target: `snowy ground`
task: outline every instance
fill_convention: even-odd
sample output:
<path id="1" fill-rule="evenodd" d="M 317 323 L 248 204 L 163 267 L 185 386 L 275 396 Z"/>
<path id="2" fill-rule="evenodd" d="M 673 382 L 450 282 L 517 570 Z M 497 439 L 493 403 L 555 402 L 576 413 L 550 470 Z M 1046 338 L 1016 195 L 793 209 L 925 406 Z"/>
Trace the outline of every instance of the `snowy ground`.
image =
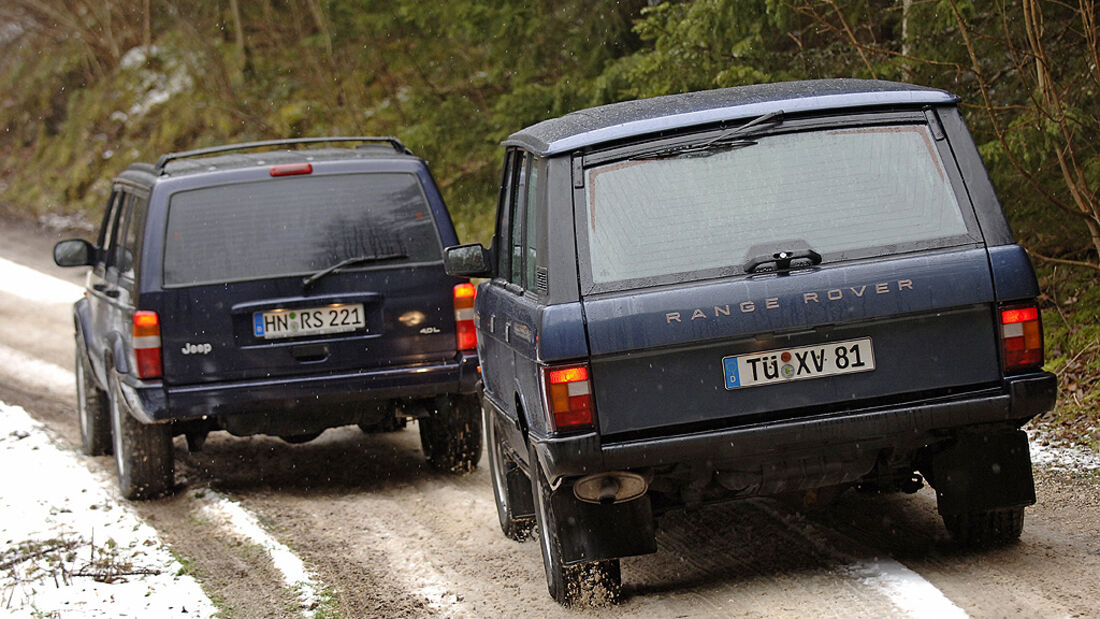
<path id="1" fill-rule="evenodd" d="M 135 617 L 211 617 L 217 611 L 196 582 L 157 537 L 156 531 L 141 521 L 88 468 L 76 454 L 56 447 L 46 428 L 31 418 L 23 409 L 0 403 L 0 469 L 8 473 L 0 478 L 0 612 L 24 616 Z"/>

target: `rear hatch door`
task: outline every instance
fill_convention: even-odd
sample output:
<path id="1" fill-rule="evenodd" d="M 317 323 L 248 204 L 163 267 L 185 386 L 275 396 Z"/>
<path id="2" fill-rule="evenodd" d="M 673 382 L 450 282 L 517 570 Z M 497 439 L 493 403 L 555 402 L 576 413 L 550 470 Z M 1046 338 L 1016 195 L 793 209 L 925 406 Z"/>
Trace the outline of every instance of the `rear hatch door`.
<path id="1" fill-rule="evenodd" d="M 797 124 L 737 146 L 683 156 L 622 158 L 587 166 L 577 222 L 594 395 L 600 432 L 610 438 L 699 429 L 939 396 L 997 382 L 1000 373 L 988 255 L 949 149 L 935 139 L 925 123 L 891 123 L 799 130 Z"/>
<path id="2" fill-rule="evenodd" d="M 455 357 L 455 333 L 452 287 L 457 281 L 442 271 L 440 241 L 419 175 L 411 172 L 371 172 L 264 178 L 176 192 L 171 196 L 164 253 L 164 290 L 160 305 L 165 382 L 171 385 L 329 373 L 442 361 Z"/>

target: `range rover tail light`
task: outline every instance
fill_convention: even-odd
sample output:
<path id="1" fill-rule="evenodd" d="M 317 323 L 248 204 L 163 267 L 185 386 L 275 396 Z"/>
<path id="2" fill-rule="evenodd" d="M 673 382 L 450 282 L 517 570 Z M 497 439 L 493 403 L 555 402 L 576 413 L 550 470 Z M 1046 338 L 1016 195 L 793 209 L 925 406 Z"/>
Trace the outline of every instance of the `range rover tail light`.
<path id="1" fill-rule="evenodd" d="M 571 365 L 569 366 L 551 366 L 542 368 L 542 372 L 551 427 L 551 431 L 566 431 L 587 428 L 593 426 L 593 403 L 588 365 Z"/>
<path id="2" fill-rule="evenodd" d="M 1013 372 L 1038 368 L 1044 363 L 1044 351 L 1041 318 L 1037 305 L 1006 307 L 1001 309 L 1002 355 L 1005 372 Z"/>
<path id="3" fill-rule="evenodd" d="M 453 296 L 456 325 L 456 343 L 458 350 L 463 351 L 477 350 L 477 337 L 474 317 L 474 304 L 476 293 L 476 289 L 472 283 L 462 283 L 454 286 Z"/>
<path id="4" fill-rule="evenodd" d="M 152 378 L 158 378 L 162 376 L 161 336 L 158 313 L 150 311 L 135 311 L 133 315 L 133 346 L 136 364 L 136 372 L 138 377 L 143 379 Z"/>

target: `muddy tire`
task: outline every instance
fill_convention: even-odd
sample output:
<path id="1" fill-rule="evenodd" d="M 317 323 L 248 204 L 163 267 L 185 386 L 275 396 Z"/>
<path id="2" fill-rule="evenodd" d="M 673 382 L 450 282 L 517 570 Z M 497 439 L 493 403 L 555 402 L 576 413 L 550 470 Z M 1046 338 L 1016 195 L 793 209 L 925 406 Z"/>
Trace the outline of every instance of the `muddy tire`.
<path id="1" fill-rule="evenodd" d="M 535 518 L 528 515 L 516 517 L 516 505 L 520 502 L 518 497 L 514 496 L 508 483 L 509 476 L 522 475 L 513 459 L 505 454 L 502 442 L 497 430 L 495 416 L 486 406 L 483 411 L 483 428 L 486 438 L 487 455 L 495 502 L 500 526 L 505 536 L 512 540 L 521 541 L 529 538 L 535 525 Z M 528 503 L 531 497 L 525 497 Z"/>
<path id="2" fill-rule="evenodd" d="M 531 476 L 538 531 L 548 589 L 552 598 L 563 606 L 584 605 L 599 606 L 617 603 L 621 596 L 621 570 L 619 558 L 566 566 L 562 560 L 561 545 L 557 535 L 558 519 L 552 507 L 550 486 L 537 463 L 537 458 L 532 447 L 531 454 Z"/>
<path id="3" fill-rule="evenodd" d="M 109 405 L 113 439 L 113 447 L 117 469 L 120 493 L 127 499 L 149 499 L 164 495 L 172 490 L 174 483 L 174 466 L 171 437 L 171 426 L 164 424 L 144 424 L 135 419 L 126 408 L 117 378 L 111 377 L 109 381 L 110 390 Z"/>
<path id="4" fill-rule="evenodd" d="M 1023 530 L 1024 507 L 1008 508 L 959 514 L 943 517 L 945 525 L 953 539 L 962 546 L 981 548 L 1002 546 L 1017 542 Z"/>
<path id="5" fill-rule="evenodd" d="M 108 394 L 96 385 L 86 353 L 78 335 L 75 364 L 75 377 L 77 396 L 77 411 L 81 434 L 81 451 L 86 455 L 93 456 L 108 455 L 112 453 L 111 426 Z"/>
<path id="6" fill-rule="evenodd" d="M 481 439 L 480 404 L 477 395 L 441 395 L 432 400 L 430 415 L 418 420 L 422 449 L 429 464 L 436 470 L 452 473 L 466 473 L 474 470 L 481 455 Z"/>

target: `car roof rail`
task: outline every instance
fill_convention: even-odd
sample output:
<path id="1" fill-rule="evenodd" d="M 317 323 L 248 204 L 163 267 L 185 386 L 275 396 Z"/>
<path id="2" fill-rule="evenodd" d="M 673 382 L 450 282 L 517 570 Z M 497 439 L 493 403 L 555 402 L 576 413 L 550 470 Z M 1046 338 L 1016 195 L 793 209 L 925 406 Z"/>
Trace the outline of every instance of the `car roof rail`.
<path id="1" fill-rule="evenodd" d="M 162 174 L 167 163 L 174 160 L 235 151 L 276 146 L 286 146 L 306 144 L 345 142 L 365 142 L 389 144 L 397 153 L 409 155 L 413 154 L 399 139 L 392 137 L 355 136 L 351 137 L 299 138 L 259 141 L 216 146 L 199 149 L 169 153 L 160 156 L 153 167 L 154 174 Z"/>

